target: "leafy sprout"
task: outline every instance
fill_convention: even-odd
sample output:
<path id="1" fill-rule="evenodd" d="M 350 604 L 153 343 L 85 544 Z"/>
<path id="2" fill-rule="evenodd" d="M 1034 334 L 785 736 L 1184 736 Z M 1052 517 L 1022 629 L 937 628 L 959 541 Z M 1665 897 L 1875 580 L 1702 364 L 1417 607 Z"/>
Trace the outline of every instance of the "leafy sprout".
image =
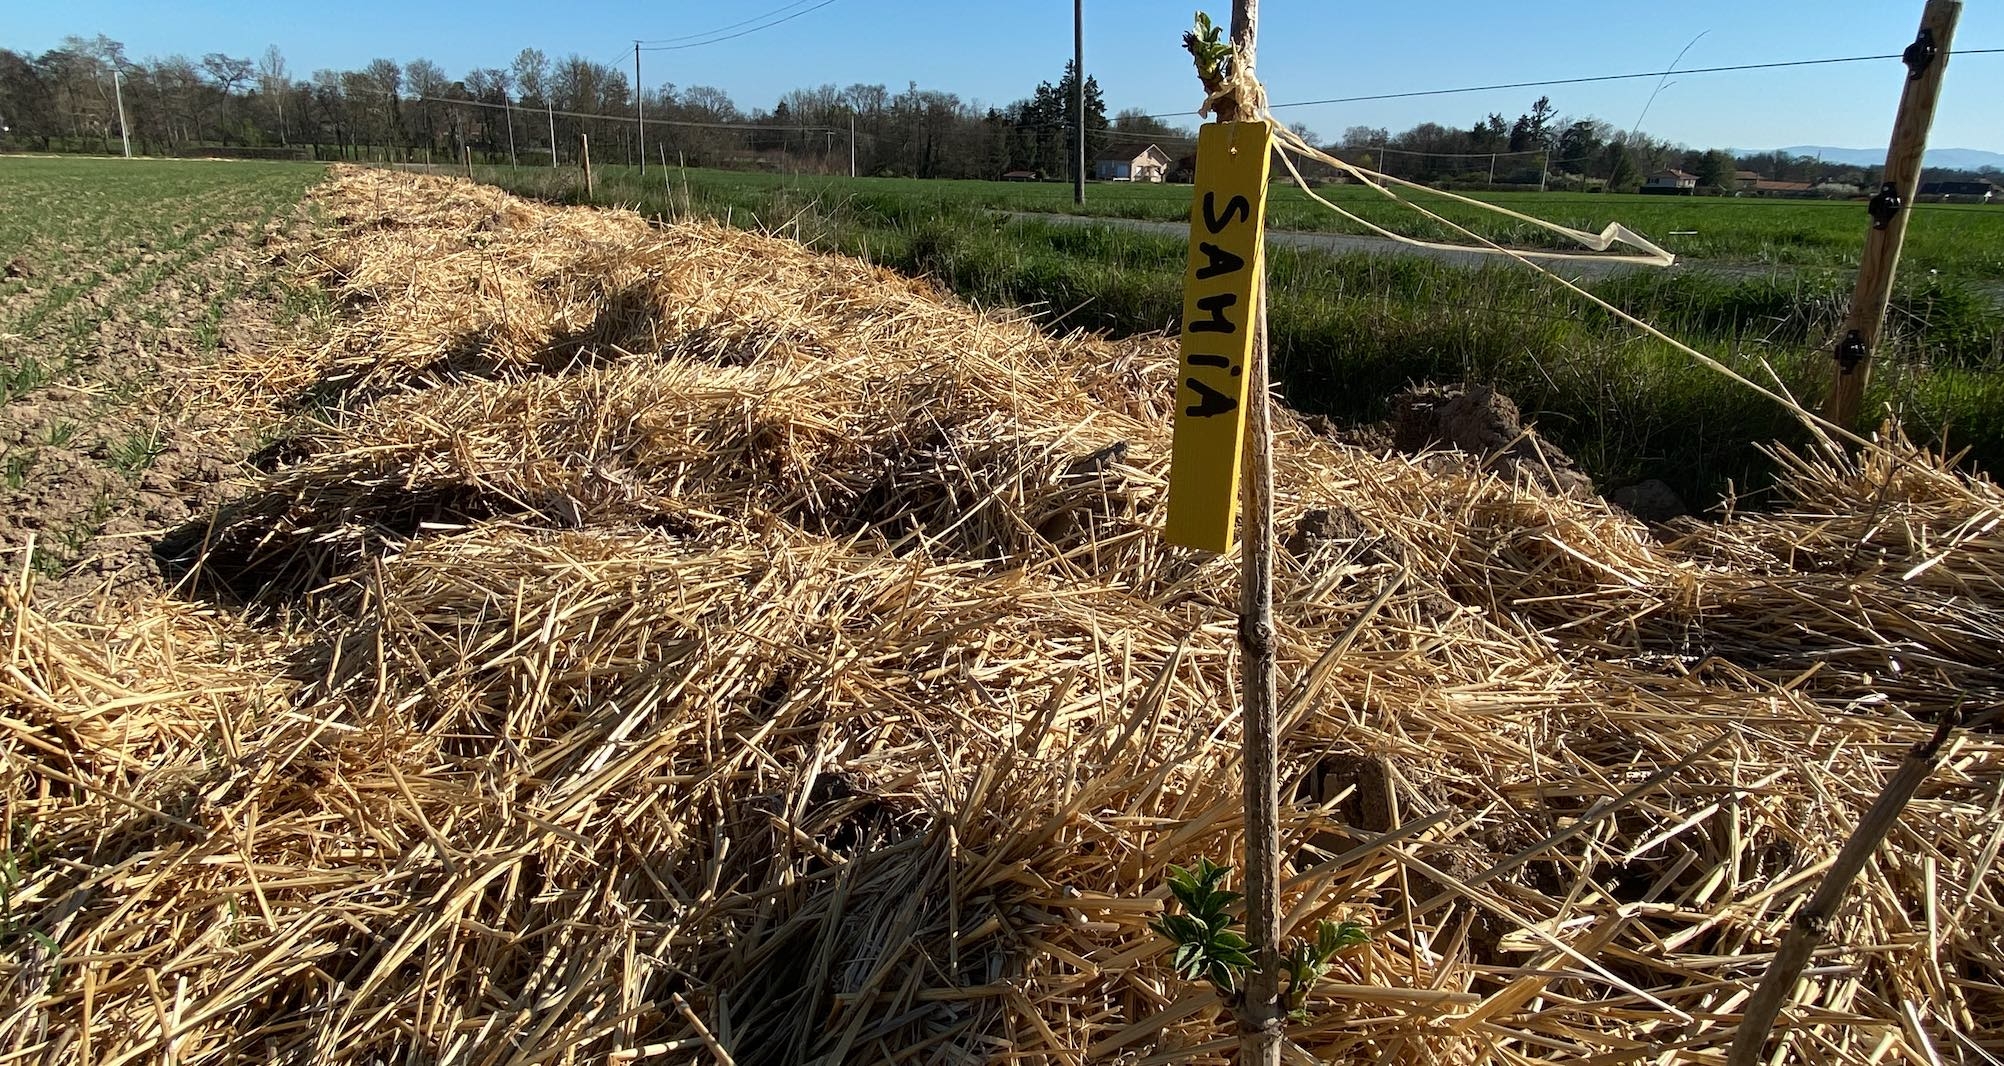
<path id="1" fill-rule="evenodd" d="M 1325 920 L 1318 922 L 1315 940 L 1295 939 L 1286 957 L 1286 972 L 1289 978 L 1285 996 L 1290 1018 L 1305 1020 L 1307 995 L 1326 974 L 1336 956 L 1369 942 L 1369 933 L 1360 924 L 1348 921 L 1334 922 Z"/>
<path id="2" fill-rule="evenodd" d="M 1242 896 L 1221 886 L 1231 868 L 1215 864 L 1202 857 L 1194 871 L 1171 865 L 1168 879 L 1171 892 L 1182 906 L 1185 913 L 1166 915 L 1151 927 L 1176 944 L 1172 961 L 1177 972 L 1187 980 L 1208 980 L 1222 993 L 1228 994 L 1238 989 L 1240 974 L 1254 967 L 1249 941 L 1230 927 L 1237 921 L 1227 912 Z"/>
<path id="3" fill-rule="evenodd" d="M 1231 44 L 1223 40 L 1223 28 L 1215 25 L 1205 12 L 1198 10 L 1195 14 L 1195 29 L 1184 34 L 1183 43 L 1194 59 L 1199 77 L 1208 93 L 1215 93 L 1222 89 L 1234 51 Z"/>
<path id="4" fill-rule="evenodd" d="M 1242 985 L 1245 974 L 1258 968 L 1247 939 L 1232 927 L 1239 921 L 1228 912 L 1243 896 L 1223 886 L 1230 869 L 1201 856 L 1194 870 L 1170 865 L 1167 884 L 1183 911 L 1165 915 L 1150 926 L 1174 944 L 1172 959 L 1175 971 L 1187 981 L 1208 980 L 1222 996 L 1232 997 Z M 1279 962 L 1288 979 L 1284 995 L 1290 1018 L 1304 1019 L 1307 997 L 1340 955 L 1368 942 L 1369 932 L 1357 922 L 1319 921 L 1313 940 L 1294 938 Z"/>

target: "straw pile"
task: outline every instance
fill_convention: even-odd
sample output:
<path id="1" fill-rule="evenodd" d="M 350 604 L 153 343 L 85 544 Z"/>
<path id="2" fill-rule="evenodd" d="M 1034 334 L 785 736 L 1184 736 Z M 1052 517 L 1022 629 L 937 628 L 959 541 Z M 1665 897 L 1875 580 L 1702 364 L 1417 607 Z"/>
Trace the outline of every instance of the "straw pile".
<path id="1" fill-rule="evenodd" d="M 138 603 L 92 626 L 51 620 L 12 595 L 0 703 L 10 874 L 0 953 L 0 1060 L 62 1062 L 1224 1062 L 1236 1040 L 1217 997 L 1173 977 L 1146 922 L 1163 908 L 1165 866 L 1239 851 L 1231 566 L 1160 545 L 1172 346 L 1051 336 L 858 263 L 702 223 L 655 229 L 628 213 L 540 207 L 458 182 L 347 170 L 320 193 L 332 232 L 297 255 L 348 308 L 328 346 L 233 368 L 226 390 L 342 403 L 279 450 L 266 482 L 163 549 L 188 569 L 183 589 L 243 610 Z M 1464 456 L 1381 457 L 1334 445 L 1282 418 L 1279 589 L 1290 920 L 1357 919 L 1375 928 L 1294 1029 L 1296 1061 L 1717 1060 L 1786 923 L 1900 757 L 1947 707 L 1994 708 L 2004 679 L 1998 491 L 1906 446 L 1859 464 L 1793 456 L 1787 509 L 1698 528 L 1668 546 L 1605 506 L 1501 480 Z M 2003 748 L 1982 731 L 1963 736 L 1866 873 L 1788 1018 L 1791 1055 L 1826 1062 L 1940 1061 L 2004 1050 Z"/>

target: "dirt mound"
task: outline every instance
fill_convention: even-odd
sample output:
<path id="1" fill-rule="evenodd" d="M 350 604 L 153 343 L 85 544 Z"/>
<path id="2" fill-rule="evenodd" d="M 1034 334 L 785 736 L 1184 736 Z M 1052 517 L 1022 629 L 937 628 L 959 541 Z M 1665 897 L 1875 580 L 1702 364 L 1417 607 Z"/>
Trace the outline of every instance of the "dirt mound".
<path id="1" fill-rule="evenodd" d="M 337 392 L 341 401 L 267 457 L 270 474 L 168 552 L 257 609 L 247 617 L 164 602 L 92 622 L 56 622 L 9 600 L 0 718 L 23 923 L 0 967 L 0 1040 L 31 1058 L 177 1055 L 179 1061 L 628 1060 L 703 1047 L 681 1001 L 741 1064 L 983 1059 L 1220 1062 L 1236 1032 L 1215 994 L 1176 979 L 1148 922 L 1163 909 L 1167 865 L 1239 852 L 1233 562 L 1165 548 L 1159 537 L 1174 345 L 1053 336 L 855 262 L 704 224 L 657 230 L 624 213 L 538 207 L 457 182 L 348 170 L 320 196 L 334 227 L 315 253 L 345 310 L 324 350 L 238 362 L 225 386 L 275 407 Z M 1545 491 L 1535 474 L 1344 448 L 1280 417 L 1279 520 L 1293 534 L 1276 576 L 1289 919 L 1358 919 L 1376 933 L 1319 988 L 1293 1038 L 1317 1062 L 1614 1058 L 1670 1046 L 1716 1055 L 1787 921 L 1897 761 L 1944 707 L 2004 699 L 2004 547 L 1992 534 L 2004 495 L 1898 443 L 1861 461 L 1788 456 L 1787 513 L 1733 517 L 1667 546 L 1595 497 Z M 2004 744 L 1969 735 L 1919 796 L 1860 894 L 1789 1038 L 1828 1062 L 1954 1046 L 2004 1011 L 1995 795 L 2004 784 Z"/>
<path id="2" fill-rule="evenodd" d="M 1393 400 L 1392 437 L 1395 448 L 1412 454 L 1443 447 L 1465 451 L 1511 476 L 1524 476 L 1549 492 L 1572 495 L 1592 493 L 1592 482 L 1565 453 L 1523 424 L 1515 402 L 1488 386 L 1450 386 L 1442 388 L 1413 388 L 1397 396 Z"/>

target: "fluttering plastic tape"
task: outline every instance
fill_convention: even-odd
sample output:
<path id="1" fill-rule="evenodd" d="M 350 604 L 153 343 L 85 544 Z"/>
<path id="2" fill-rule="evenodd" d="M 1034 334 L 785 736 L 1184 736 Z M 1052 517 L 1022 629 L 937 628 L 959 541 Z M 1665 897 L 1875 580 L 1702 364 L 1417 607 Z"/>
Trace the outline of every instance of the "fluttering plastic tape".
<path id="1" fill-rule="evenodd" d="M 1401 179 L 1352 164 L 1317 149 L 1291 130 L 1275 122 L 1276 153 L 1301 189 L 1322 205 L 1382 237 L 1410 247 L 1481 254 L 1497 254 L 1557 261 L 1590 261 L 1664 267 L 1673 266 L 1676 256 L 1615 221 L 1597 234 L 1564 226 L 1497 205 Z M 1586 254 L 1498 248 L 1425 241 L 1400 234 L 1369 221 L 1323 197 L 1308 185 L 1293 161 L 1294 154 L 1329 164 L 1389 199 L 1414 206 L 1386 185 L 1396 185 L 1415 189 L 1515 219 L 1565 237 L 1599 254 L 1619 244 L 1640 250 L 1640 255 Z"/>
<path id="2" fill-rule="evenodd" d="M 1893 453 L 1878 442 L 1869 440 L 1806 409 L 1791 394 L 1771 365 L 1762 364 L 1776 384 L 1774 390 L 1758 384 L 1729 366 L 1542 266 L 1536 258 L 1635 262 L 1643 265 L 1670 266 L 1674 256 L 1616 223 L 1598 236 L 1565 227 L 1500 207 L 1361 168 L 1320 152 L 1271 115 L 1263 86 L 1246 72 L 1250 67 L 1241 55 L 1220 87 L 1208 95 L 1198 112 L 1206 116 L 1228 97 L 1236 101 L 1236 113 L 1253 115 L 1274 127 L 1275 150 L 1303 190 L 1325 206 L 1390 239 L 1409 246 L 1502 256 L 1519 262 L 1631 326 L 1677 349 L 1707 368 L 1780 405 L 1796 417 L 1827 449 L 1835 450 L 1834 438 L 1841 438 L 1867 449 Z M 1389 198 L 1473 240 L 1474 246 L 1421 241 L 1383 229 L 1328 201 L 1310 189 L 1289 157 L 1290 153 L 1316 158 L 1356 177 Z M 1545 229 L 1570 236 L 1591 248 L 1624 243 L 1644 250 L 1644 256 L 1586 256 L 1530 252 L 1503 246 L 1408 199 L 1401 198 L 1379 182 L 1407 186 L 1517 218 Z"/>

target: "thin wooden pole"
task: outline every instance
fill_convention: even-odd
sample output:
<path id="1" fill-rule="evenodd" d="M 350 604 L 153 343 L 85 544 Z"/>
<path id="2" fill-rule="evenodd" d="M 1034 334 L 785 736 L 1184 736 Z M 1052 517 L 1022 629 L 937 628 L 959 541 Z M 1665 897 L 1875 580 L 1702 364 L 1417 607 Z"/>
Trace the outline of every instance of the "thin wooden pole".
<path id="1" fill-rule="evenodd" d="M 587 202 L 594 200 L 593 182 L 589 150 L 588 134 L 581 133 L 581 159 Z"/>
<path id="2" fill-rule="evenodd" d="M 1857 423 L 1870 374 L 1872 356 L 1882 331 L 1913 202 L 1918 190 L 1925 149 L 1962 5 L 1961 0 L 1928 0 L 1915 42 L 1905 51 L 1909 74 L 1902 94 L 1880 190 L 1869 205 L 1874 225 L 1868 233 L 1850 311 L 1836 345 L 1834 381 L 1825 406 L 1825 418 L 1845 429 Z"/>
<path id="3" fill-rule="evenodd" d="M 132 153 L 126 115 L 122 99 L 122 71 L 114 66 L 114 84 L 116 104 L 118 114 L 124 158 L 132 158 Z"/>
<path id="4" fill-rule="evenodd" d="M 504 90 L 504 105 L 508 139 L 510 164 L 511 170 L 517 166 L 517 156 L 514 132 L 512 104 L 512 96 Z"/>
<path id="5" fill-rule="evenodd" d="M 546 116 L 549 126 L 549 142 L 551 157 L 551 168 L 556 169 L 558 165 L 557 160 L 557 144 L 555 135 L 553 103 L 549 99 L 546 88 Z"/>
<path id="6" fill-rule="evenodd" d="M 1793 917 L 1791 927 L 1745 1011 L 1729 1053 L 1728 1066 L 1754 1066 L 1762 1060 L 1766 1042 L 1785 1000 L 1789 997 L 1814 950 L 1821 945 L 1845 893 L 1898 820 L 1914 794 L 1933 772 L 1961 716 L 1959 709 L 1944 715 L 1931 739 L 1913 748 L 1833 861 L 1813 896 Z"/>
<path id="7" fill-rule="evenodd" d="M 470 180 L 473 178 L 473 173 L 470 144 L 462 145 L 464 161 L 464 169 L 466 178 Z"/>
<path id="8" fill-rule="evenodd" d="M 644 179 L 645 167 L 644 93 L 641 78 L 641 43 L 637 39 L 634 43 L 634 58 L 635 76 L 634 83 L 636 114 L 636 130 L 638 141 L 639 176 Z"/>
<path id="9" fill-rule="evenodd" d="M 1075 203 L 1082 206 L 1085 202 L 1086 133 L 1085 126 L 1085 76 L 1083 58 L 1083 0 L 1074 0 L 1075 44 L 1074 78 L 1075 168 L 1074 182 Z"/>
<path id="10" fill-rule="evenodd" d="M 1265 260 L 1262 253 L 1252 354 L 1247 371 L 1245 450 L 1242 494 L 1240 644 L 1243 717 L 1246 927 L 1256 968 L 1246 976 L 1239 1016 L 1241 1035 L 1239 1066 L 1280 1066 L 1286 1014 L 1279 995 L 1280 871 L 1277 692 L 1272 593 L 1274 537 L 1272 450 L 1269 392 L 1269 344 Z M 1230 35 L 1247 81 L 1254 75 L 1259 0 L 1234 0 Z M 1224 121 L 1256 120 L 1264 116 L 1239 113 L 1236 101 L 1218 116 Z"/>

